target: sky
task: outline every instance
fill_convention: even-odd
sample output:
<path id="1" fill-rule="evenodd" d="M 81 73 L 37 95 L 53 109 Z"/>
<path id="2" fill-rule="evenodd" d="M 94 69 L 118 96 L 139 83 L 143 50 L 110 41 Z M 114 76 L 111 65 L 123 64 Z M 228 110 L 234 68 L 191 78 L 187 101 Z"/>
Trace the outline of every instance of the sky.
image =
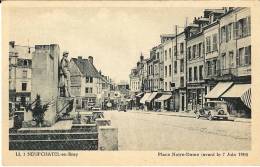
<path id="1" fill-rule="evenodd" d="M 122 8 L 110 7 L 105 8 L 97 7 L 71 8 L 67 7 L 59 8 L 42 7 L 26 8 L 10 8 L 8 15 L 9 26 L 9 40 L 13 40 L 19 45 L 28 45 L 33 46 L 39 44 L 59 44 L 61 51 L 69 51 L 69 58 L 81 56 L 86 59 L 89 56 L 93 56 L 95 65 L 102 73 L 111 77 L 116 82 L 123 80 L 129 80 L 130 70 L 135 67 L 142 51 L 145 57 L 149 57 L 149 50 L 160 43 L 160 34 L 175 33 L 174 25 L 184 26 L 187 18 L 188 22 L 192 21 L 194 17 L 200 17 L 203 13 L 203 8 L 182 8 L 160 7 L 156 8 L 146 7 L 126 7 Z"/>

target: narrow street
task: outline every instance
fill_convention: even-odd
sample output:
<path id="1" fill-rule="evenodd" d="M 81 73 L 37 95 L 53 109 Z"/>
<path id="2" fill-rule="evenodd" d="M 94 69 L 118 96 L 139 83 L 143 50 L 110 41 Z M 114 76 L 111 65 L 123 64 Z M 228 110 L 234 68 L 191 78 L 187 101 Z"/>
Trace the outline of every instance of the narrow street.
<path id="1" fill-rule="evenodd" d="M 105 111 L 105 117 L 111 120 L 113 126 L 118 128 L 119 150 L 171 150 L 179 151 L 184 150 L 194 151 L 207 150 L 250 150 L 251 134 L 250 132 L 251 124 L 238 122 L 217 120 L 211 121 L 204 119 L 199 119 L 164 115 L 153 112 L 150 113 L 137 111 L 121 112 L 115 111 Z"/>

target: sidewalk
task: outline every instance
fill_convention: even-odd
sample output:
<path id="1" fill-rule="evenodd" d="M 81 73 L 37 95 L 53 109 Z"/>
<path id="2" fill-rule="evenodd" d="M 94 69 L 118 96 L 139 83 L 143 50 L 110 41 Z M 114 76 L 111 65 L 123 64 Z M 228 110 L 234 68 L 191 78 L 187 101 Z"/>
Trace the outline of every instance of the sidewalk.
<path id="1" fill-rule="evenodd" d="M 195 116 L 194 112 L 190 111 L 189 113 L 187 112 L 178 112 L 162 111 L 158 112 L 154 111 L 147 111 L 141 110 L 137 110 L 133 111 L 131 110 L 129 111 L 137 113 L 150 114 L 155 114 L 160 115 L 173 116 L 184 117 L 195 118 L 196 114 Z"/>
<path id="2" fill-rule="evenodd" d="M 179 112 L 163 111 L 159 112 L 153 111 L 135 110 L 133 111 L 131 110 L 129 111 L 137 113 L 150 114 L 155 114 L 160 115 L 173 116 L 182 117 L 195 118 L 196 116 L 194 112 L 193 111 L 187 112 Z M 229 119 L 230 121 L 239 122 L 247 123 L 251 123 L 251 119 L 247 118 L 239 118 L 230 116 Z"/>

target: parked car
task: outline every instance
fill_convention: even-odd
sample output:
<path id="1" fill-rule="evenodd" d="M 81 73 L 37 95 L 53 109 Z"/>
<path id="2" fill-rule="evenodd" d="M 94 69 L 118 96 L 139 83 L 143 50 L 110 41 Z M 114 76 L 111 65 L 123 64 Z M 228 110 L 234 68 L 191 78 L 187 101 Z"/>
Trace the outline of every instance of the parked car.
<path id="1" fill-rule="evenodd" d="M 208 119 L 208 120 L 219 119 L 228 120 L 229 114 L 227 110 L 227 104 L 225 102 L 221 101 L 208 101 L 210 102 L 206 102 L 203 108 L 195 111 L 196 117 L 198 120 L 200 117 L 204 117 Z"/>

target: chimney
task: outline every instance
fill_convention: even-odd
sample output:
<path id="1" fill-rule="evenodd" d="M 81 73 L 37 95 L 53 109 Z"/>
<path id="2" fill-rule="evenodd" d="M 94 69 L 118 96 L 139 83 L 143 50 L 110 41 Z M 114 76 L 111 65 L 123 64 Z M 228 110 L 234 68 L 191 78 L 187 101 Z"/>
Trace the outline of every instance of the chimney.
<path id="1" fill-rule="evenodd" d="M 81 60 L 82 60 L 82 56 L 78 56 L 78 59 Z"/>
<path id="2" fill-rule="evenodd" d="M 88 59 L 91 64 L 93 64 L 93 57 L 91 56 L 89 56 Z"/>
<path id="3" fill-rule="evenodd" d="M 10 41 L 9 44 L 13 49 L 15 45 L 15 41 Z"/>

